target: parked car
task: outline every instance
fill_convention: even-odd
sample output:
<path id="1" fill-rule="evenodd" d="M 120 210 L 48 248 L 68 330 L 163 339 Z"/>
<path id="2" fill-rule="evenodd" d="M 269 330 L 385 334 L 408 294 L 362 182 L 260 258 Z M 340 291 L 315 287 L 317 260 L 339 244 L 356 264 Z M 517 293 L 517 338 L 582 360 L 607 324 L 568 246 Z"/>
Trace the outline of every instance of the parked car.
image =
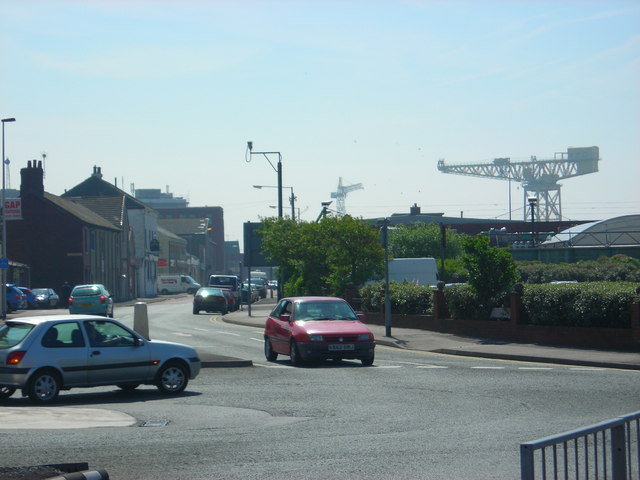
<path id="1" fill-rule="evenodd" d="M 0 371 L 0 398 L 9 398 L 18 388 L 35 403 L 43 404 L 53 402 L 61 390 L 107 385 L 115 385 L 124 390 L 131 390 L 142 384 L 154 385 L 164 394 L 178 394 L 185 389 L 189 381 L 198 375 L 201 365 L 197 351 L 190 346 L 169 342 L 146 339 L 117 321 L 94 316 L 60 315 L 24 317 L 6 321 L 0 328 L 0 364 L 4 366 Z"/>
<path id="2" fill-rule="evenodd" d="M 32 290 L 26 287 L 16 287 L 21 290 L 25 296 L 26 302 L 26 308 L 29 309 L 33 309 L 37 308 L 37 305 L 34 293 L 33 294 Z"/>
<path id="3" fill-rule="evenodd" d="M 215 311 L 220 312 L 224 315 L 229 310 L 226 296 L 222 289 L 214 287 L 201 287 L 194 296 L 193 301 L 193 314 L 198 314 L 202 310 L 210 313 Z"/>
<path id="4" fill-rule="evenodd" d="M 69 310 L 70 314 L 95 314 L 113 318 L 113 300 L 111 295 L 103 284 L 88 284 L 75 286 L 72 291 L 69 300 Z"/>
<path id="5" fill-rule="evenodd" d="M 26 297 L 24 293 L 19 289 L 13 285 L 7 283 L 6 290 L 7 312 L 11 312 L 25 307 L 26 303 Z"/>
<path id="6" fill-rule="evenodd" d="M 280 354 L 289 356 L 292 364 L 297 365 L 307 360 L 317 360 L 332 359 L 338 361 L 344 359 L 360 359 L 363 366 L 373 365 L 375 344 L 374 335 L 362 321 L 365 315 L 356 313 L 345 300 L 334 297 L 291 297 L 280 300 L 267 319 L 264 334 L 264 346 L 265 356 L 268 361 L 275 361 Z"/>
<path id="7" fill-rule="evenodd" d="M 35 297 L 36 304 L 38 308 L 57 308 L 60 303 L 60 299 L 58 295 L 53 288 L 36 288 L 31 291 L 34 293 Z"/>

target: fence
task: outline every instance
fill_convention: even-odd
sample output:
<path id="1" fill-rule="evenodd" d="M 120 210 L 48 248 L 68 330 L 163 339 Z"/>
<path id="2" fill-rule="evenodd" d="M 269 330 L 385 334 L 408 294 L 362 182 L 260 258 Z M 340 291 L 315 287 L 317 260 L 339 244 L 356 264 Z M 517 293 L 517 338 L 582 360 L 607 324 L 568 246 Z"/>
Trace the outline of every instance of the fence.
<path id="1" fill-rule="evenodd" d="M 521 480 L 552 479 L 591 479 L 636 480 L 640 479 L 640 411 L 584 428 L 531 442 L 520 444 Z"/>

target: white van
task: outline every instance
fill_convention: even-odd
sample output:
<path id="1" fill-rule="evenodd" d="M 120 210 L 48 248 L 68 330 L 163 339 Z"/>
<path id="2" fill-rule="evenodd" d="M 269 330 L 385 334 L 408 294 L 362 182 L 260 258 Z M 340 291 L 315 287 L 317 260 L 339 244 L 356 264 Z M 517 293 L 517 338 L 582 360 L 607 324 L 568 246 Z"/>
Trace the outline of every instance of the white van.
<path id="1" fill-rule="evenodd" d="M 157 277 L 157 292 L 164 295 L 172 293 L 184 293 L 195 294 L 197 290 L 202 286 L 194 280 L 191 276 L 185 275 L 179 275 L 163 275 Z"/>

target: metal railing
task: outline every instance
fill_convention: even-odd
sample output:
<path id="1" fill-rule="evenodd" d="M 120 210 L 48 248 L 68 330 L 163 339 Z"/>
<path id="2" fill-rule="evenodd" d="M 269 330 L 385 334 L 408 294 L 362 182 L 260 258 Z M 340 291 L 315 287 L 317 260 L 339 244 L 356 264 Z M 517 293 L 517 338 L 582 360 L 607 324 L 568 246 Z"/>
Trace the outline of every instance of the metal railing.
<path id="1" fill-rule="evenodd" d="M 530 442 L 522 443 L 520 447 L 521 473 L 521 480 L 573 479 L 640 480 L 640 412 L 637 412 L 583 428 Z"/>

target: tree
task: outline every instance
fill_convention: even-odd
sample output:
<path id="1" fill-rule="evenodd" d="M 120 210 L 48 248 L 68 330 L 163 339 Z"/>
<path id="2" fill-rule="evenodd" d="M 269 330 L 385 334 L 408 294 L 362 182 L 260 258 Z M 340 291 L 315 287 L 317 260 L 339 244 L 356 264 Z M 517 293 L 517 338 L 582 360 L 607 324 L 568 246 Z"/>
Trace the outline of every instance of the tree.
<path id="1" fill-rule="evenodd" d="M 285 281 L 284 289 L 286 295 L 322 295 L 327 293 L 342 296 L 349 284 L 358 285 L 371 278 L 383 268 L 384 252 L 380 242 L 378 230 L 362 220 L 346 216 L 341 218 L 327 217 L 318 222 L 305 222 L 297 223 L 289 219 L 272 218 L 264 220 L 264 225 L 260 232 L 262 236 L 262 247 L 268 258 L 279 264 Z"/>
<path id="2" fill-rule="evenodd" d="M 389 246 L 395 258 L 415 258 L 428 257 L 441 258 L 441 239 L 440 226 L 436 224 L 426 224 L 422 222 L 417 222 L 407 225 L 399 225 L 390 230 L 389 237 Z M 463 235 L 459 234 L 448 228 L 446 228 L 446 235 L 445 258 L 454 258 L 458 256 L 462 253 L 462 243 Z"/>
<path id="3" fill-rule="evenodd" d="M 463 244 L 465 253 L 462 258 L 463 263 L 469 274 L 468 284 L 476 294 L 482 304 L 480 308 L 488 313 L 493 306 L 501 305 L 505 296 L 509 293 L 519 277 L 518 271 L 511 255 L 507 250 L 496 247 L 490 247 L 489 240 L 486 236 L 480 235 L 466 239 Z"/>

